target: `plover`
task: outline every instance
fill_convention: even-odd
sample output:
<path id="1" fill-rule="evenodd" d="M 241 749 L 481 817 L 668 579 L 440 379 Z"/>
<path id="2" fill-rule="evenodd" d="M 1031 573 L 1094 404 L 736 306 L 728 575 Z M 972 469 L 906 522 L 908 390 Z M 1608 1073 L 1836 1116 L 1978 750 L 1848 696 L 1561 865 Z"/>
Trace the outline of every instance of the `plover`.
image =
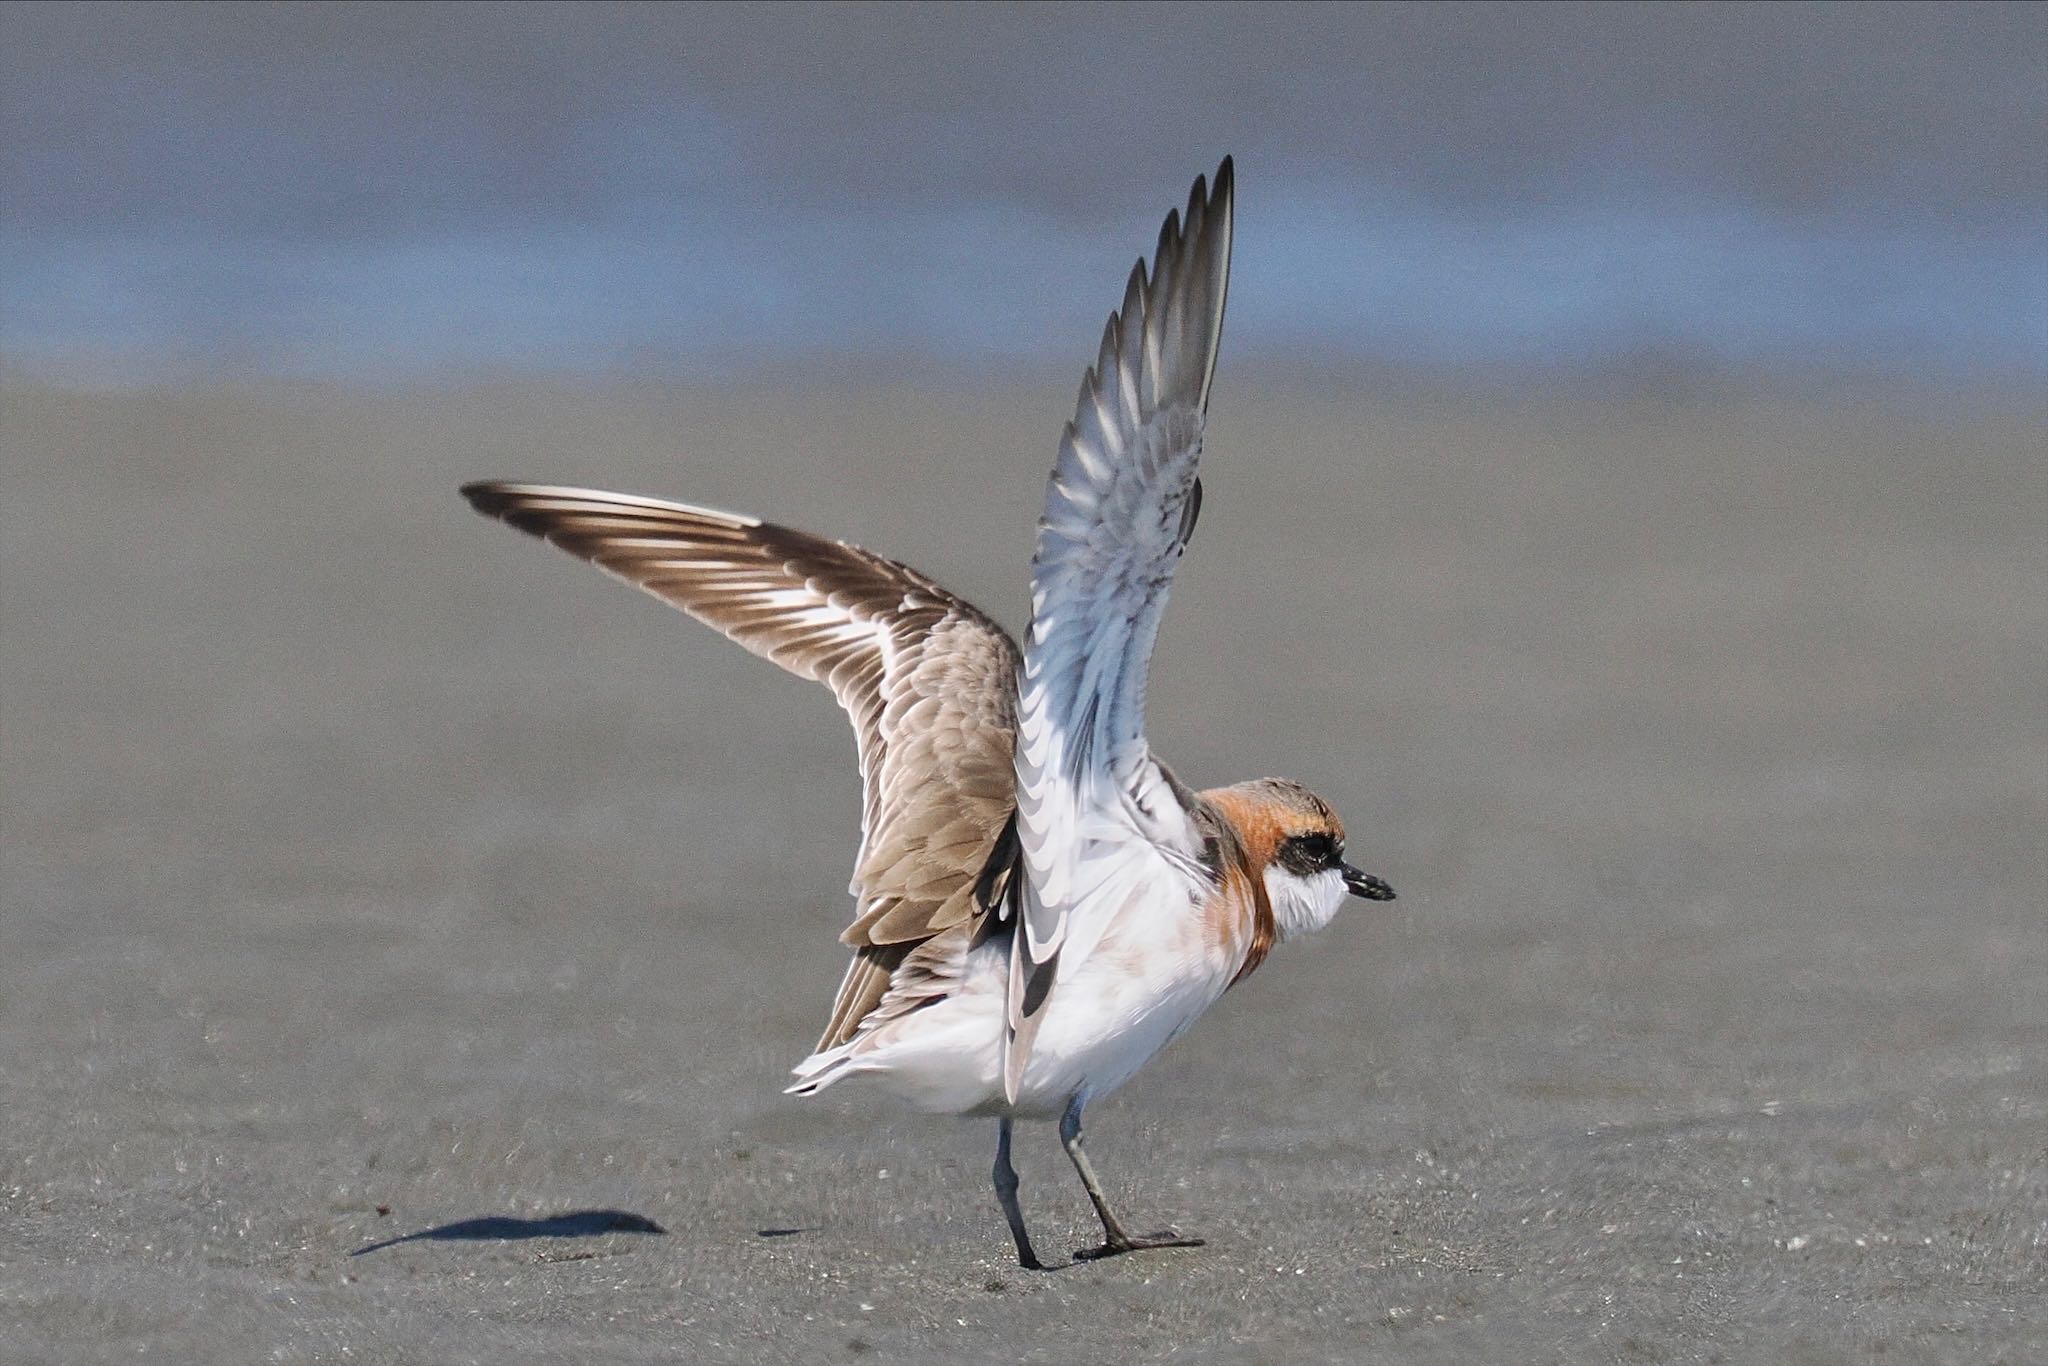
<path id="1" fill-rule="evenodd" d="M 1332 807 L 1296 782 L 1270 778 L 1194 792 L 1152 754 L 1143 731 L 1147 671 L 1169 587 L 1202 505 L 1197 463 L 1225 308 L 1233 224 L 1233 173 L 1229 159 L 1164 221 L 1150 273 L 1139 259 L 1060 441 L 1031 565 L 1031 622 L 1022 651 L 988 616 L 917 571 L 861 548 L 735 514 L 611 492 L 493 481 L 462 489 L 477 510 L 547 540 L 666 601 L 794 673 L 829 686 L 855 726 L 865 805 L 852 891 L 858 913 L 841 937 L 854 953 L 815 1051 L 795 1068 L 797 1096 L 861 1076 L 930 1111 L 996 1118 L 995 1188 L 1022 1267 L 1040 1267 L 1019 1205 L 1010 1149 L 1014 1119 L 1058 1119 L 1059 1135 L 1103 1226 L 1104 1242 L 1078 1258 L 1201 1243 L 1174 1231 L 1134 1236 L 1110 1208 L 1082 1142 L 1085 1108 L 1124 1082 L 1282 943 L 1327 924 L 1348 896 L 1391 901 L 1390 887 L 1344 861 L 1344 828 Z"/>

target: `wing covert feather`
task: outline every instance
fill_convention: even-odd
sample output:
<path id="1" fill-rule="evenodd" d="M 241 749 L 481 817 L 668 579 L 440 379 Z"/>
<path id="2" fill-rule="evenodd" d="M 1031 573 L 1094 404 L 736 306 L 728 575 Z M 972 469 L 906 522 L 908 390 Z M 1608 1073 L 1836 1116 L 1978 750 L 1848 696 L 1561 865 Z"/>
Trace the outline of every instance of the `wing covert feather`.
<path id="1" fill-rule="evenodd" d="M 545 540 L 662 599 L 800 677 L 826 683 L 853 721 L 864 788 L 863 839 L 851 888 L 860 908 L 842 940 L 863 950 L 909 946 L 978 915 L 972 888 L 1013 807 L 1016 646 L 992 620 L 917 571 L 854 546 L 728 513 L 634 496 L 542 484 L 480 483 L 462 490 L 477 510 Z M 835 1030 L 848 1010 L 857 1003 L 842 1000 L 835 1012 Z"/>

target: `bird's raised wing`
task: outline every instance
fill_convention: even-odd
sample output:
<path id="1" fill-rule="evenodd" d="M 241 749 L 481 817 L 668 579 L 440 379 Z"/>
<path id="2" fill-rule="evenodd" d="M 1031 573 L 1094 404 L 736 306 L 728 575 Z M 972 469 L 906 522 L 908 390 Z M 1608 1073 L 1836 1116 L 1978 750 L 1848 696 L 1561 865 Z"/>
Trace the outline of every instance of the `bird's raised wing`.
<path id="1" fill-rule="evenodd" d="M 1051 478 L 1033 564 L 1033 618 L 1025 650 L 1016 760 L 1019 847 L 1024 876 L 1013 966 L 1006 1085 L 1013 1096 L 1029 1041 L 1030 1020 L 1050 987 L 1048 973 L 1083 906 L 1113 898 L 1117 867 L 1129 867 L 1131 848 L 1174 852 L 1198 844 L 1174 781 L 1151 759 L 1142 724 L 1148 664 L 1175 567 L 1193 529 L 1200 502 L 1197 460 L 1226 301 L 1233 209 L 1233 168 L 1226 158 L 1211 187 L 1197 179 L 1185 212 L 1165 219 L 1149 279 L 1142 259 L 1132 271 L 1121 309 L 1108 320 L 1095 366 L 1087 373 Z"/>
<path id="2" fill-rule="evenodd" d="M 824 1045 L 842 1040 L 885 990 L 890 969 L 916 944 L 979 913 L 973 887 L 1013 808 L 1016 647 L 1000 626 L 920 573 L 857 547 L 728 513 L 622 494 L 547 485 L 489 482 L 461 490 L 478 510 L 548 541 L 681 609 L 793 673 L 828 685 L 853 722 L 864 785 L 863 840 L 851 889 L 860 907 L 843 940 L 863 951 L 842 989 Z"/>

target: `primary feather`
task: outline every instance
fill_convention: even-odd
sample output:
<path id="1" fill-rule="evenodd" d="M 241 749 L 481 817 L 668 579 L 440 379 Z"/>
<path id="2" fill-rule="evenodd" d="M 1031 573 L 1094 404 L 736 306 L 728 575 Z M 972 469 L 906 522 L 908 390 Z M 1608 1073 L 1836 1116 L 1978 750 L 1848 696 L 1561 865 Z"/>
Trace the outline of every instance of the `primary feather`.
<path id="1" fill-rule="evenodd" d="M 635 496 L 541 484 L 493 482 L 468 485 L 462 492 L 478 510 L 560 547 L 670 603 L 800 677 L 827 684 L 853 722 L 864 786 L 863 838 L 851 887 L 859 911 L 841 938 L 858 950 L 818 1047 L 844 1042 L 887 993 L 892 974 L 921 943 L 980 916 L 973 887 L 1014 806 L 1012 753 L 1018 649 L 990 618 L 913 569 L 854 546 L 729 513 Z"/>

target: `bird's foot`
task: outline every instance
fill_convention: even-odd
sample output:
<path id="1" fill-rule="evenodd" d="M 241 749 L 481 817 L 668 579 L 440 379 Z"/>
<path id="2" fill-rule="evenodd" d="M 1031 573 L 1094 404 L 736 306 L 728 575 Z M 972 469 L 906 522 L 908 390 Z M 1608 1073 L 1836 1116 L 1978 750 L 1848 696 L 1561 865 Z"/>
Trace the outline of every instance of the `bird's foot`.
<path id="1" fill-rule="evenodd" d="M 1074 1255 L 1076 1261 L 1093 1261 L 1131 1252 L 1151 1249 L 1200 1247 L 1205 1245 L 1205 1240 L 1197 1237 L 1184 1237 L 1174 1230 L 1168 1229 L 1146 1235 L 1132 1236 L 1127 1235 L 1111 1239 L 1099 1246 L 1077 1250 Z"/>

